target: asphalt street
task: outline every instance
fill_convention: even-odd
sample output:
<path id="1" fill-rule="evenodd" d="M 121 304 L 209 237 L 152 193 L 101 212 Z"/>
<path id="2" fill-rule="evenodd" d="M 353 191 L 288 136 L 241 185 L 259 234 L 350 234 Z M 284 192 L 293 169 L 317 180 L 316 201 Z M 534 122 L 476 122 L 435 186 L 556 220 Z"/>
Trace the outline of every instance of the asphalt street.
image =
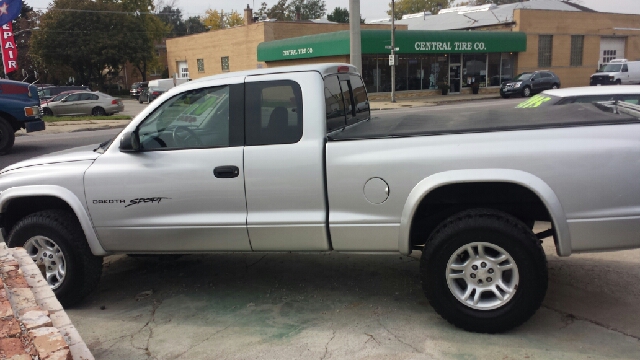
<path id="1" fill-rule="evenodd" d="M 490 335 L 469 333 L 455 328 L 438 316 L 423 296 L 419 276 L 419 251 L 410 256 L 331 253 L 309 254 L 271 253 L 186 255 L 178 259 L 135 258 L 124 255 L 109 256 L 105 260 L 103 276 L 96 292 L 80 305 L 66 311 L 97 359 L 479 359 L 639 359 L 640 348 L 640 250 L 593 254 L 579 254 L 566 258 L 558 258 L 550 238 L 543 242 L 549 265 L 549 289 L 542 308 L 524 325 L 506 334 Z M 1 167 L 34 156 L 71 147 L 101 142 L 117 134 L 119 129 L 64 134 L 20 136 L 11 154 L 0 158 Z M 467 113 L 481 108 L 514 106 L 520 99 L 459 103 L 426 108 L 384 110 L 389 116 L 441 111 Z M 540 223 L 535 230 L 542 231 L 548 224 Z"/>

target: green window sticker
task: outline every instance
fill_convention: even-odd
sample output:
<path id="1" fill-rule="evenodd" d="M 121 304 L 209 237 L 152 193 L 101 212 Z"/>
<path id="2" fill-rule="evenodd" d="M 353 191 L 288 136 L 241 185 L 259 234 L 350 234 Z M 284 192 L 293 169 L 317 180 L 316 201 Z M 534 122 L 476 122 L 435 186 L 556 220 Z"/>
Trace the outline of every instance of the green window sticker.
<path id="1" fill-rule="evenodd" d="M 516 108 L 536 108 L 548 101 L 551 100 L 551 97 L 540 95 L 536 95 L 531 98 L 517 105 Z"/>

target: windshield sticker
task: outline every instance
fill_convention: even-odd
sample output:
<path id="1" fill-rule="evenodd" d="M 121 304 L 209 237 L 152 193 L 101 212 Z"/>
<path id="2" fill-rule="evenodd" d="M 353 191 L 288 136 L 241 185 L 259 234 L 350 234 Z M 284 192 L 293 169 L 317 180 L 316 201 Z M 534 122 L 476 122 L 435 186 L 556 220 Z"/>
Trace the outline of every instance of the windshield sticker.
<path id="1" fill-rule="evenodd" d="M 551 100 L 551 97 L 540 95 L 535 95 L 535 96 L 517 105 L 516 108 L 536 108 L 548 101 Z"/>

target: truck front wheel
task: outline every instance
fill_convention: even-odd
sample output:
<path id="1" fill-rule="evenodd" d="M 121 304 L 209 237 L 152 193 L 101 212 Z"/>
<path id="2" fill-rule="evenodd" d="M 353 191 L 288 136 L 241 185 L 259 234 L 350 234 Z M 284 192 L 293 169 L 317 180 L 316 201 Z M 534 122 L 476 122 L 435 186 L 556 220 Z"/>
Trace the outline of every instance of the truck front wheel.
<path id="1" fill-rule="evenodd" d="M 490 333 L 503 332 L 518 326 L 530 318 L 540 306 L 546 293 L 548 279 L 547 274 L 546 258 L 540 242 L 526 225 L 509 214 L 487 209 L 475 209 L 462 212 L 447 219 L 435 230 L 426 243 L 421 258 L 421 273 L 424 292 L 433 307 L 441 316 L 454 325 L 469 331 Z"/>
<path id="2" fill-rule="evenodd" d="M 9 122 L 5 118 L 0 117 L 0 155 L 4 155 L 8 153 L 14 144 L 15 138 L 15 132 L 13 128 Z"/>
<path id="3" fill-rule="evenodd" d="M 97 287 L 102 271 L 102 258 L 92 255 L 83 232 L 75 215 L 59 210 L 49 210 L 28 215 L 17 223 L 13 228 L 9 236 L 8 247 L 23 247 L 41 270 L 45 279 L 62 305 L 69 306 L 79 302 Z"/>

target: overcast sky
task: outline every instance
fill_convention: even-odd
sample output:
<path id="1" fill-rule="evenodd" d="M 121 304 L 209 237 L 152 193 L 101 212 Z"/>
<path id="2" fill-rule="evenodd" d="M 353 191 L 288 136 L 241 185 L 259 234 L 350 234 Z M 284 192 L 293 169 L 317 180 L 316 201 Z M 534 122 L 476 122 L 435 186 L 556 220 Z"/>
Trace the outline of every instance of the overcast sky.
<path id="1" fill-rule="evenodd" d="M 194 16 L 203 15 L 207 9 L 221 9 L 227 11 L 236 10 L 240 12 L 249 4 L 252 7 L 259 8 L 260 4 L 263 0 L 176 0 L 177 4 L 187 16 Z M 580 0 L 580 3 L 597 11 L 606 12 L 633 13 L 640 14 L 640 0 Z M 363 17 L 368 20 L 379 19 L 387 17 L 386 13 L 390 0 L 361 0 L 361 12 Z M 326 0 L 327 12 L 331 12 L 336 7 L 349 8 L 349 0 Z M 51 0 L 23 0 L 29 5 L 39 10 L 45 10 Z M 270 7 L 277 2 L 277 0 L 266 0 Z"/>

